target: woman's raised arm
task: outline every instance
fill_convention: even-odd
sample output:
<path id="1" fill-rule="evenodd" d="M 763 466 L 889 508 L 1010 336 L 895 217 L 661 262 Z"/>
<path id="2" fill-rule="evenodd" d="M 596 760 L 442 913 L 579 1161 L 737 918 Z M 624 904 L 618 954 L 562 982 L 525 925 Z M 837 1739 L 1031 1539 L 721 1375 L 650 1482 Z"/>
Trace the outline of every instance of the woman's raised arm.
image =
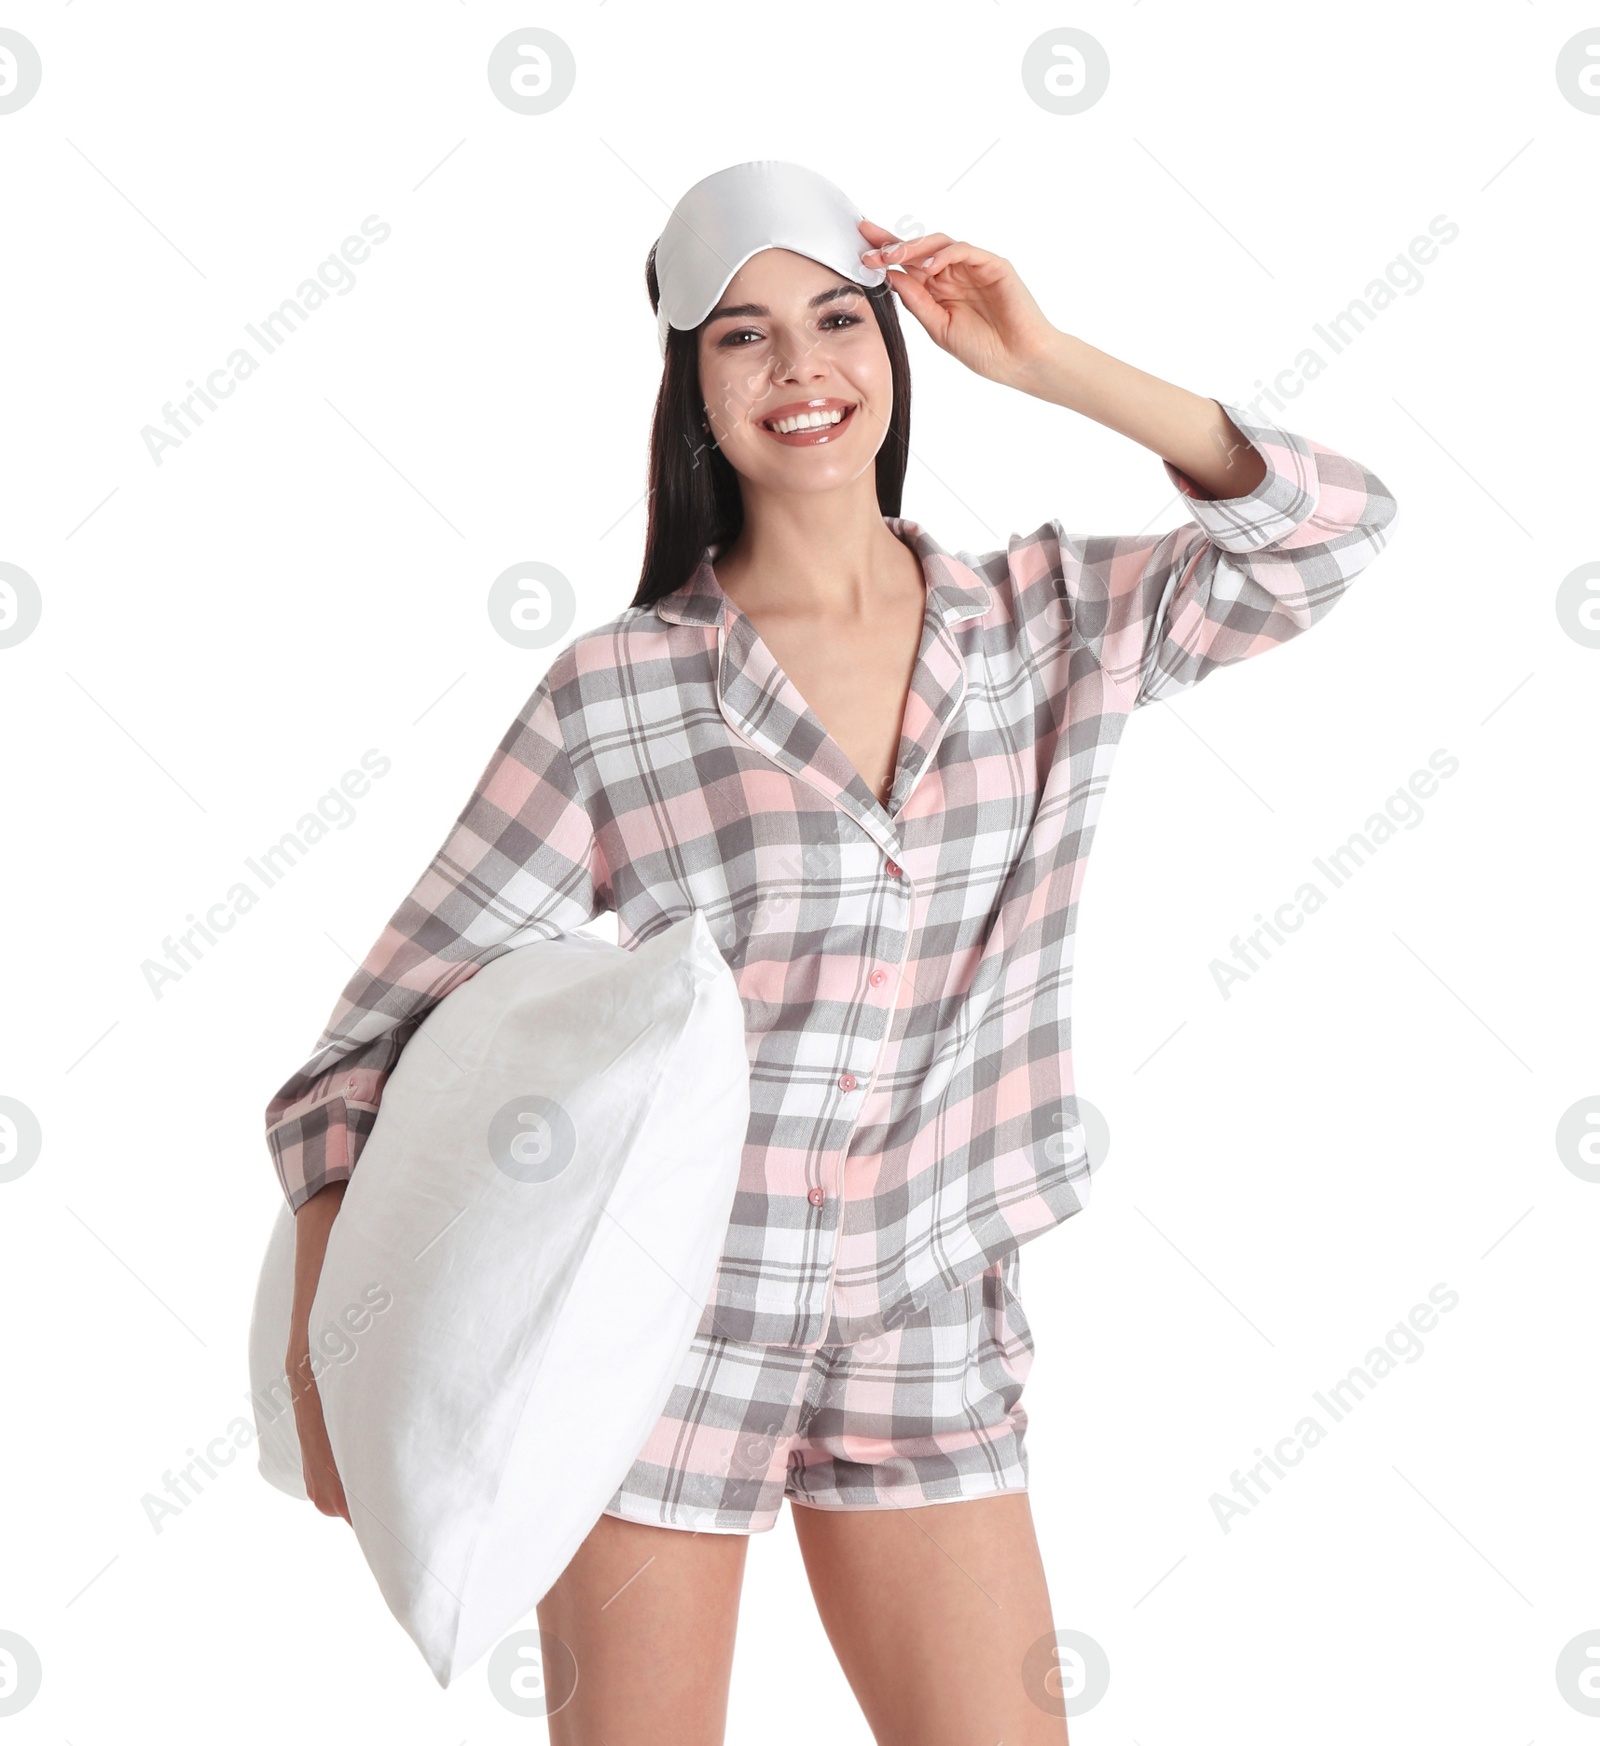
<path id="1" fill-rule="evenodd" d="M 1172 483 L 1191 501 L 1192 521 L 1159 536 L 1071 536 L 1054 520 L 1011 547 L 1007 562 L 1024 578 L 1023 611 L 1028 617 L 1066 607 L 1074 640 L 1089 650 L 1131 708 L 1194 684 L 1212 670 L 1274 647 L 1318 621 L 1383 546 L 1396 503 L 1384 483 L 1360 464 L 1325 446 L 1139 370 L 1052 326 L 1007 259 L 941 233 L 897 244 L 883 227 L 864 220 L 860 228 L 873 247 L 862 258 L 890 268 L 889 283 L 936 344 L 985 378 L 1083 413 L 1160 455 Z"/>
<path id="2" fill-rule="evenodd" d="M 1055 520 L 1030 537 L 1038 547 L 1036 599 L 1047 585 L 1066 610 L 1074 642 L 1088 649 L 1132 709 L 1194 685 L 1214 670 L 1265 652 L 1304 632 L 1329 612 L 1383 547 L 1396 504 L 1386 485 L 1362 464 L 1319 442 L 1256 420 L 1242 408 L 1207 400 L 1216 421 L 1198 420 L 1192 433 L 1204 452 L 1206 427 L 1228 434 L 1231 472 L 1255 482 L 1232 496 L 1208 495 L 1187 469 L 1162 456 L 1166 475 L 1189 502 L 1190 521 L 1158 535 L 1073 535 Z M 1216 463 L 1206 472 L 1214 484 L 1224 480 Z"/>

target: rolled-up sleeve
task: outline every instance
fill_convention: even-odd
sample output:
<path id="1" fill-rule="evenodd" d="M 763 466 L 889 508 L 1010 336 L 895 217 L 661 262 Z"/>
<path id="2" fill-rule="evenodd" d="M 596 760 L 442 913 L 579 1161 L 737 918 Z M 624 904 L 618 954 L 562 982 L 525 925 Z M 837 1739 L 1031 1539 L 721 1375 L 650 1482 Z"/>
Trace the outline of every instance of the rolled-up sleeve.
<path id="1" fill-rule="evenodd" d="M 438 1002 L 491 961 L 533 938 L 555 938 L 593 918 L 607 903 L 607 881 L 593 828 L 569 759 L 556 709 L 553 668 L 509 728 L 449 834 L 345 987 L 312 1055 L 273 1095 L 266 1109 L 266 1139 L 291 1210 L 330 1184 L 349 1178 L 376 1120 L 385 1082 L 412 1034 Z"/>
<path id="2" fill-rule="evenodd" d="M 1266 472 L 1254 490 L 1236 498 L 1212 500 L 1172 462 L 1162 463 L 1173 484 L 1189 499 L 1192 520 L 1159 536 L 1071 536 L 1053 521 L 1059 544 L 1058 585 L 1065 596 L 1075 640 L 1089 649 L 1112 682 L 1128 695 L 1130 708 L 1170 696 L 1204 679 L 1213 670 L 1263 652 L 1308 629 L 1332 609 L 1352 581 L 1382 549 L 1397 506 L 1386 485 L 1365 467 L 1321 443 L 1254 419 L 1234 405 L 1217 402 L 1265 463 Z"/>

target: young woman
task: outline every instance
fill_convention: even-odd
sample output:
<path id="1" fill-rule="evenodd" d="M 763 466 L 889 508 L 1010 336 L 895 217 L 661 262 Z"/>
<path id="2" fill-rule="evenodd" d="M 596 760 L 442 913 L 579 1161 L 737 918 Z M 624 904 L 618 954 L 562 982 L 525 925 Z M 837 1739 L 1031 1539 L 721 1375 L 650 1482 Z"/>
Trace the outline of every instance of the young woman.
<path id="1" fill-rule="evenodd" d="M 1022 1394 L 1034 1345 L 1017 1293 L 1019 1246 L 1086 1205 L 1089 1178 L 1070 1072 L 1070 990 L 1077 901 L 1108 771 L 1129 713 L 1309 628 L 1381 548 L 1394 503 L 1360 464 L 1251 414 L 1154 378 L 1053 327 L 1004 257 L 938 233 L 909 243 L 863 218 L 860 265 L 841 273 L 837 248 L 743 247 L 693 326 L 666 320 L 695 300 L 646 269 L 666 351 L 651 446 L 651 507 L 643 576 L 633 607 L 561 652 L 503 739 L 457 824 L 342 995 L 317 1052 L 268 1106 L 269 1141 L 297 1223 L 297 1300 L 290 1362 L 309 1493 L 322 1511 L 349 1516 L 309 1375 L 305 1328 L 330 1225 L 400 1049 L 442 995 L 506 950 L 615 910 L 625 946 L 702 909 L 734 970 L 746 1008 L 752 1115 L 739 1191 L 714 1292 L 668 1409 L 612 1502 L 537 1614 L 577 1661 L 578 1688 L 550 1721 L 552 1741 L 702 1746 L 722 1740 L 747 1536 L 772 1527 L 786 1496 L 824 1627 L 879 1743 L 922 1746 L 1065 1740 L 1052 1615 L 1027 1497 Z M 952 554 L 901 512 L 911 389 L 897 300 L 940 348 L 992 382 L 1083 413 L 1159 456 L 1194 519 L 1157 536 L 1071 538 L 1053 520 L 981 557 Z M 765 185 L 747 164 L 709 178 L 690 193 L 746 201 Z"/>

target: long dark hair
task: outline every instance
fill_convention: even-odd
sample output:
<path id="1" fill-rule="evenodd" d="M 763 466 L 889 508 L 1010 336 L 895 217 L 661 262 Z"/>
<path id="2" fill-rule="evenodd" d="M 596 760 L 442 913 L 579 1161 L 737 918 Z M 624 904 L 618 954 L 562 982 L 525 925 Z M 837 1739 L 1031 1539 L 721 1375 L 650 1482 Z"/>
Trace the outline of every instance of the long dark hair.
<path id="1" fill-rule="evenodd" d="M 716 543 L 725 551 L 743 528 L 743 505 L 738 475 L 702 426 L 698 363 L 698 330 L 668 329 L 667 349 L 650 438 L 648 527 L 640 581 L 631 605 L 646 606 L 679 588 L 690 576 L 708 544 Z M 908 358 L 893 294 L 887 282 L 865 291 L 883 337 L 891 367 L 893 406 L 888 428 L 875 460 L 877 500 L 882 515 L 899 517 L 908 456 L 911 388 Z M 659 306 L 659 293 L 653 245 L 645 269 L 652 311 Z"/>

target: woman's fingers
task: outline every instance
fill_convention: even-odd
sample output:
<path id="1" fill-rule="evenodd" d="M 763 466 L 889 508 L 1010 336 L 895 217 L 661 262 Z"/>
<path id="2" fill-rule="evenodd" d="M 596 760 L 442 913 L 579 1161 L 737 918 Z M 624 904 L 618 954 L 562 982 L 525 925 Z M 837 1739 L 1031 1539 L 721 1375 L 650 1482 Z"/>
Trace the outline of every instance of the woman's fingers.
<path id="1" fill-rule="evenodd" d="M 309 1498 L 322 1514 L 340 1516 L 350 1522 L 349 1509 L 332 1451 L 318 1390 L 311 1369 L 309 1354 L 291 1354 L 288 1367 L 296 1429 L 302 1452 L 303 1481 Z"/>
<path id="2" fill-rule="evenodd" d="M 938 241 L 951 240 L 941 232 L 937 235 L 901 239 L 894 232 L 867 219 L 858 221 L 858 227 L 874 247 L 866 252 L 879 253 L 899 247 L 914 249 Z"/>
<path id="3" fill-rule="evenodd" d="M 862 260 L 870 265 L 894 266 L 910 277 L 923 282 L 959 264 L 978 269 L 997 266 L 1001 257 L 974 245 L 951 238 L 947 233 L 933 233 L 914 239 L 894 240 L 892 233 L 864 219 L 858 226 L 876 246 L 863 252 Z"/>
<path id="4" fill-rule="evenodd" d="M 331 1469 L 327 1472 L 316 1476 L 314 1488 L 310 1487 L 313 1502 L 322 1513 L 351 1521 L 347 1500 L 337 1476 Z"/>
<path id="5" fill-rule="evenodd" d="M 941 302 L 928 288 L 909 275 L 897 274 L 889 278 L 903 305 L 936 342 L 943 347 L 947 344 L 951 317 L 949 305 Z"/>
<path id="6" fill-rule="evenodd" d="M 893 233 L 864 218 L 857 227 L 874 246 L 862 252 L 863 264 L 896 268 L 886 278 L 904 305 L 937 343 L 983 374 L 999 376 L 997 357 L 1002 365 L 1009 348 L 1019 349 L 1025 343 L 1026 307 L 1020 311 L 1017 304 L 1032 305 L 1007 259 L 941 232 L 912 239 L 894 239 Z"/>
<path id="7" fill-rule="evenodd" d="M 924 265 L 927 257 L 943 246 L 965 246 L 953 244 L 953 240 L 944 233 L 933 234 L 884 245 L 867 251 L 865 257 L 886 265 L 890 264 L 907 267 Z"/>
<path id="8" fill-rule="evenodd" d="M 959 266 L 969 269 L 979 284 L 992 282 L 1002 275 L 1005 268 L 1001 258 L 992 253 L 963 242 L 950 242 L 937 249 L 929 257 L 921 257 L 914 263 L 906 262 L 907 269 L 917 271 L 927 278 L 935 277 L 951 268 Z"/>
<path id="9" fill-rule="evenodd" d="M 875 245 L 883 245 L 897 240 L 894 233 L 868 219 L 863 218 L 857 225 L 869 243 Z"/>
<path id="10" fill-rule="evenodd" d="M 349 1507 L 341 1483 L 330 1458 L 326 1463 L 316 1462 L 308 1465 L 306 1487 L 311 1500 L 320 1512 L 350 1521 Z"/>

